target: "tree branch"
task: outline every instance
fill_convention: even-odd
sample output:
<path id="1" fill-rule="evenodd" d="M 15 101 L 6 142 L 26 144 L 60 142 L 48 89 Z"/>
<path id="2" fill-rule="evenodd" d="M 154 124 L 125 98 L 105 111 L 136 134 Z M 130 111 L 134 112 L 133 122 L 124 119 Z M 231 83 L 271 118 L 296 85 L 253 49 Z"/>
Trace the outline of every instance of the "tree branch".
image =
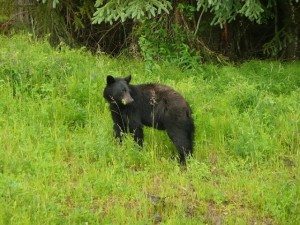
<path id="1" fill-rule="evenodd" d="M 203 8 L 201 13 L 198 19 L 196 28 L 194 34 L 195 36 L 197 34 L 199 29 L 200 23 L 202 19 L 202 17 L 204 13 L 205 9 Z"/>

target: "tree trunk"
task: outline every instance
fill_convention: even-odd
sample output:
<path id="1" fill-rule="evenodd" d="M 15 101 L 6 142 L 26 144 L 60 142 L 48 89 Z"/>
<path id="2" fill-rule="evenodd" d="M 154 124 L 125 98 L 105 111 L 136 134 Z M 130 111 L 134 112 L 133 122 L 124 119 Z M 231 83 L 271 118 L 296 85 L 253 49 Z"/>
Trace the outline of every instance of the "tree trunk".
<path id="1" fill-rule="evenodd" d="M 17 8 L 16 17 L 16 21 L 27 24 L 29 24 L 30 20 L 30 15 L 29 11 L 31 6 L 32 6 L 32 1 L 30 0 L 15 0 Z"/>
<path id="2" fill-rule="evenodd" d="M 282 23 L 281 25 L 284 30 L 285 28 L 286 36 L 287 36 L 286 43 L 286 48 L 283 52 L 283 57 L 286 59 L 295 59 L 299 58 L 299 27 L 300 25 L 298 21 L 299 21 L 300 17 L 300 8 L 299 3 L 296 2 L 292 0 L 282 0 L 278 1 L 278 6 L 281 10 L 281 18 L 280 18 Z"/>

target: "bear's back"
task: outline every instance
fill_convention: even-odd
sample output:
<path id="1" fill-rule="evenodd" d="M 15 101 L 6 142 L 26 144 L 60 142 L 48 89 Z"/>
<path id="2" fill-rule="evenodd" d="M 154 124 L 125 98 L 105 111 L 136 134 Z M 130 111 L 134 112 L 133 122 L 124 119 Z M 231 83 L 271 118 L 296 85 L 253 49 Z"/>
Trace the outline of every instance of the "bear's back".
<path id="1" fill-rule="evenodd" d="M 172 105 L 175 107 L 177 106 L 180 107 L 189 107 L 188 103 L 180 93 L 176 91 L 172 88 L 168 86 L 160 84 L 150 83 L 151 84 L 147 84 L 137 85 L 138 89 L 140 90 L 143 97 L 143 99 L 147 99 L 149 101 L 153 103 L 163 101 L 169 106 Z"/>

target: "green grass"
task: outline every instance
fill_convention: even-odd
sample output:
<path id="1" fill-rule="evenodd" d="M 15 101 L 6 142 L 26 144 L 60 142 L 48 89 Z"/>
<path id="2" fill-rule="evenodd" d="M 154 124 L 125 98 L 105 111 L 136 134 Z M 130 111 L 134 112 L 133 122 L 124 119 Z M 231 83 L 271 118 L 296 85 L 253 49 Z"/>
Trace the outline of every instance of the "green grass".
<path id="1" fill-rule="evenodd" d="M 300 224 L 300 179 L 299 175 L 300 119 L 300 62 L 290 63 L 253 61 L 237 66 L 226 66 L 204 65 L 197 71 L 181 71 L 171 66 L 157 65 L 150 70 L 145 70 L 145 65 L 141 62 L 110 58 L 104 55 L 94 56 L 84 50 L 72 50 L 64 46 L 59 50 L 52 49 L 45 41 L 38 42 L 25 35 L 9 37 L 0 36 L 0 218 L 0 224 L 151 224 L 160 219 L 163 224 Z M 183 94 L 191 104 L 196 126 L 195 153 L 185 169 L 181 168 L 174 157 L 177 152 L 165 133 L 149 128 L 145 129 L 145 147 L 141 151 L 129 136 L 122 145 L 115 144 L 113 138 L 112 123 L 107 105 L 102 96 L 107 74 L 124 76 L 130 73 L 133 77 L 133 83 L 158 82 L 170 85 Z M 161 197 L 157 202 L 150 196 Z"/>

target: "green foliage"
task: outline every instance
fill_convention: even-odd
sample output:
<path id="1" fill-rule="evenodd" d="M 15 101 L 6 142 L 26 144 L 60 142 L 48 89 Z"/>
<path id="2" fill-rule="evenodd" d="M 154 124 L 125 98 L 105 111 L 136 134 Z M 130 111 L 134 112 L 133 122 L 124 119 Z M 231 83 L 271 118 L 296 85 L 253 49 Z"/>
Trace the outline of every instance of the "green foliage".
<path id="1" fill-rule="evenodd" d="M 123 1 L 113 0 L 106 2 L 102 0 L 97 0 L 95 5 L 97 8 L 97 10 L 94 14 L 93 20 L 93 24 L 97 23 L 99 24 L 103 22 L 109 22 L 111 25 L 115 21 L 121 20 L 123 22 L 126 20 L 131 19 L 140 21 L 145 19 L 149 19 L 164 12 L 168 13 L 168 10 L 172 8 L 170 2 L 166 0 L 161 1 L 157 0 L 139 1 L 141 0 L 129 0 Z"/>
<path id="2" fill-rule="evenodd" d="M 274 57 L 279 56 L 280 52 L 281 52 L 285 49 L 286 49 L 289 44 L 292 43 L 293 39 L 292 35 L 285 29 L 283 28 L 275 34 L 273 38 L 268 42 L 263 45 L 263 52 L 268 56 Z"/>
<path id="3" fill-rule="evenodd" d="M 93 23 L 109 22 L 118 21 L 119 19 L 123 22 L 128 19 L 140 20 L 149 19 L 158 15 L 163 12 L 169 13 L 168 10 L 172 8 L 171 2 L 166 0 L 162 1 L 151 0 L 145 1 L 141 1 L 137 0 L 133 1 L 117 1 L 117 0 L 106 2 L 102 0 L 98 0 L 96 3 L 97 10 L 95 14 L 94 13 Z M 201 0 L 197 0 L 197 10 L 209 11 L 213 13 L 214 17 L 211 23 L 214 25 L 218 24 L 222 26 L 224 22 L 229 21 L 229 22 L 235 19 L 238 14 L 244 16 L 250 20 L 259 23 L 261 22 L 261 17 L 264 10 L 262 5 L 259 0 L 236 1 L 228 0 L 217 0 L 215 1 L 211 0 L 207 1 Z M 179 4 L 178 8 L 187 10 L 190 12 L 195 11 L 195 7 L 182 4 Z M 186 16 L 190 17 L 193 15 L 188 15 Z"/>
<path id="4" fill-rule="evenodd" d="M 0 199 L 0 224 L 151 224 L 160 220 L 165 224 L 298 224 L 300 220 L 300 172 L 299 168 L 300 124 L 300 91 L 299 62 L 285 64 L 278 62 L 251 61 L 238 66 L 202 65 L 203 71 L 183 71 L 174 66 L 159 65 L 149 72 L 144 70 L 144 63 L 122 59 L 111 59 L 102 55 L 94 56 L 82 49 L 74 50 L 62 46 L 59 51 L 51 48 L 46 41 L 37 42 L 28 36 L 18 36 L 6 37 L 0 36 Z M 152 129 L 145 129 L 145 149 L 138 148 L 129 134 L 121 145 L 114 143 L 111 116 L 102 94 L 107 74 L 124 75 L 129 73 L 133 75 L 133 83 L 158 82 L 172 86 L 186 97 L 191 105 L 196 126 L 195 152 L 185 168 L 181 168 L 171 155 L 175 149 L 165 133 Z"/>
<path id="5" fill-rule="evenodd" d="M 226 22 L 230 22 L 235 19 L 239 15 L 244 16 L 250 20 L 255 22 L 260 23 L 261 19 L 261 16 L 264 11 L 260 1 L 258 0 L 235 1 L 229 0 L 214 0 L 216 1 L 211 0 L 205 1 L 207 0 L 197 0 L 197 10 L 209 11 L 213 13 L 214 17 L 211 23 L 213 25 L 218 25 L 222 26 Z"/>
<path id="6" fill-rule="evenodd" d="M 147 65 L 151 68 L 152 65 L 157 62 L 175 65 L 184 70 L 190 69 L 194 69 L 199 68 L 200 57 L 199 53 L 194 49 L 188 45 L 188 42 L 192 37 L 189 38 L 181 28 L 181 27 L 173 24 L 172 32 L 168 32 L 163 26 L 164 22 L 160 21 L 158 22 L 147 22 L 140 28 L 136 32 L 137 36 L 139 36 L 139 44 L 143 58 Z"/>
<path id="7" fill-rule="evenodd" d="M 192 20 L 194 17 L 194 15 L 197 10 L 196 6 L 191 5 L 187 4 L 179 3 L 181 4 L 178 4 L 177 8 L 182 11 L 183 11 L 185 16 L 190 20 Z"/>
<path id="8" fill-rule="evenodd" d="M 52 0 L 52 7 L 55 8 L 56 8 L 57 4 L 59 4 L 59 0 Z M 43 2 L 44 4 L 48 1 L 46 0 L 42 0 L 42 4 Z M 38 0 L 38 1 L 39 1 L 40 0 Z"/>
<path id="9" fill-rule="evenodd" d="M 6 0 L 0 0 L 1 7 L 0 8 L 0 21 L 1 23 L 6 22 L 9 20 L 11 15 L 14 11 L 15 5 L 16 3 L 14 1 Z"/>

